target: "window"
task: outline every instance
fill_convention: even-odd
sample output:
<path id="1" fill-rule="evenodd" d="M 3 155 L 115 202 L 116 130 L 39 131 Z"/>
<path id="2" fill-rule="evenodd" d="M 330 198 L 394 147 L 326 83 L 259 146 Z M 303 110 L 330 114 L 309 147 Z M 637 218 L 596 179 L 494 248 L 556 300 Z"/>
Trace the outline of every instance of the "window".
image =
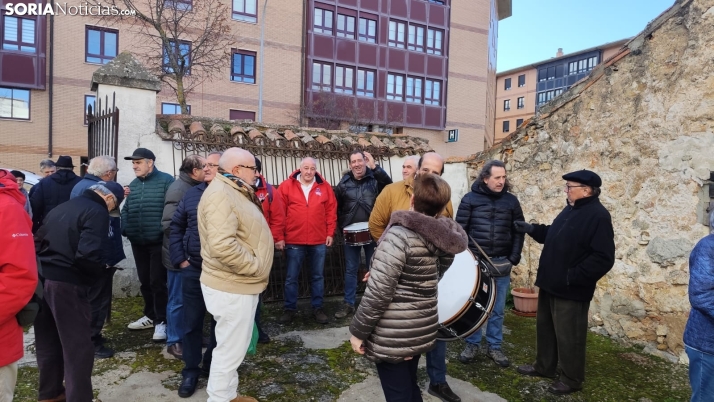
<path id="1" fill-rule="evenodd" d="M 232 120 L 248 120 L 255 121 L 255 115 L 256 113 L 251 111 L 235 110 L 231 109 L 230 111 L 229 109 L 229 119 Z"/>
<path id="2" fill-rule="evenodd" d="M 506 100 L 504 100 L 504 106 L 503 110 L 505 111 L 509 111 L 510 109 L 510 99 Z"/>
<path id="3" fill-rule="evenodd" d="M 568 73 L 569 75 L 576 74 L 577 72 L 577 67 L 578 63 L 576 62 L 570 62 L 568 65 Z"/>
<path id="4" fill-rule="evenodd" d="M 430 54 L 441 55 L 442 53 L 442 47 L 443 31 L 429 28 L 427 31 L 427 36 L 426 53 Z"/>
<path id="5" fill-rule="evenodd" d="M 506 120 L 504 121 L 503 122 L 502 131 L 505 132 L 509 132 L 510 130 L 510 121 Z"/>
<path id="6" fill-rule="evenodd" d="M 597 57 L 595 56 L 587 59 L 588 65 L 588 70 L 592 70 L 598 63 L 597 62 Z"/>
<path id="7" fill-rule="evenodd" d="M 393 21 L 389 21 L 388 45 L 391 47 L 406 48 L 405 38 L 405 34 L 406 24 L 401 22 Z"/>
<path id="8" fill-rule="evenodd" d="M 332 66 L 328 64 L 313 62 L 312 81 L 312 89 L 318 91 L 323 91 L 330 92 L 332 88 L 331 82 L 332 72 Z"/>
<path id="9" fill-rule="evenodd" d="M 162 114 L 181 114 L 181 108 L 180 104 L 174 103 L 166 103 L 162 102 L 161 104 Z M 191 106 L 187 104 L 187 111 L 190 116 L 191 113 Z"/>
<path id="10" fill-rule="evenodd" d="M 339 93 L 350 94 L 354 94 L 354 68 L 339 66 L 335 66 L 335 87 L 334 92 Z"/>
<path id="11" fill-rule="evenodd" d="M 239 50 L 234 50 L 232 55 L 231 72 L 231 81 L 249 83 L 253 84 L 256 80 L 255 72 L 256 56 L 256 52 L 251 52 Z"/>
<path id="12" fill-rule="evenodd" d="M 389 100 L 404 101 L 404 77 L 400 75 L 388 74 L 387 79 L 387 99 Z"/>
<path id="13" fill-rule="evenodd" d="M 85 58 L 85 62 L 90 63 L 105 64 L 112 60 L 117 55 L 118 39 L 118 31 L 113 29 L 88 26 L 86 27 Z"/>
<path id="14" fill-rule="evenodd" d="M 87 116 L 89 112 L 89 107 L 91 106 L 93 115 L 96 115 L 97 111 L 96 110 L 96 96 L 94 95 L 84 95 L 84 125 L 88 124 Z"/>
<path id="15" fill-rule="evenodd" d="M 324 10 L 319 8 L 315 8 L 314 12 L 313 31 L 315 33 L 320 33 L 332 35 L 333 25 L 333 12 L 329 10 Z"/>
<path id="16" fill-rule="evenodd" d="M 177 41 L 169 40 L 169 45 L 171 54 L 167 54 L 167 49 L 164 49 L 163 54 L 163 59 L 164 71 L 168 73 L 174 73 L 174 70 L 172 66 L 172 60 L 174 61 L 179 69 L 184 69 L 186 75 L 190 74 L 190 59 L 191 43 L 184 41 Z"/>
<path id="17" fill-rule="evenodd" d="M 236 20 L 255 23 L 257 22 L 257 0 L 233 0 L 232 18 Z"/>
<path id="18" fill-rule="evenodd" d="M 428 2 L 442 5 L 445 5 L 445 0 L 428 0 Z"/>
<path id="19" fill-rule="evenodd" d="M 375 72 L 370 70 L 358 69 L 357 74 L 357 86 L 356 95 L 360 96 L 375 97 L 374 87 L 375 89 Z"/>
<path id="20" fill-rule="evenodd" d="M 523 109 L 524 107 L 524 97 L 518 97 L 517 102 L 517 108 L 519 109 Z"/>
<path id="21" fill-rule="evenodd" d="M 177 10 L 192 10 L 192 6 L 193 0 L 165 0 L 164 3 L 165 8 L 173 8 Z"/>
<path id="22" fill-rule="evenodd" d="M 358 40 L 372 43 L 376 43 L 376 33 L 377 21 L 365 18 L 359 18 L 359 25 Z"/>
<path id="23" fill-rule="evenodd" d="M 440 102 L 441 96 L 441 81 L 431 80 L 427 79 L 426 82 L 425 88 L 424 103 L 427 105 L 431 105 L 438 106 L 442 103 Z"/>
<path id="24" fill-rule="evenodd" d="M 415 103 L 421 103 L 422 97 L 422 84 L 423 82 L 421 78 L 407 77 L 406 82 L 406 102 Z"/>
<path id="25" fill-rule="evenodd" d="M 36 53 L 36 44 L 35 33 L 36 21 L 33 19 L 14 17 L 5 15 L 4 18 L 4 27 L 2 39 L 2 49 L 7 50 L 13 50 L 23 52 Z"/>
<path id="26" fill-rule="evenodd" d="M 0 118 L 22 119 L 29 120 L 30 116 L 30 91 L 5 87 L 0 87 Z"/>
<path id="27" fill-rule="evenodd" d="M 346 15 L 338 14 L 337 19 L 336 36 L 340 37 L 344 37 L 352 39 L 356 38 L 355 37 L 355 17 Z"/>
<path id="28" fill-rule="evenodd" d="M 525 74 L 518 76 L 518 87 L 522 87 L 525 86 L 526 77 Z"/>
<path id="29" fill-rule="evenodd" d="M 587 60 L 585 59 L 583 59 L 578 61 L 578 73 L 583 73 L 587 71 Z"/>
<path id="30" fill-rule="evenodd" d="M 522 119 L 517 119 L 516 122 L 516 128 L 520 127 L 524 120 L 525 119 L 520 118 Z"/>
<path id="31" fill-rule="evenodd" d="M 541 82 L 546 80 L 547 73 L 547 69 L 543 68 L 545 69 L 539 69 L 538 74 L 538 81 Z"/>
<path id="32" fill-rule="evenodd" d="M 550 80 L 555 78 L 556 76 L 556 70 L 555 66 L 551 66 L 553 67 L 548 67 L 547 72 L 547 80 Z"/>
<path id="33" fill-rule="evenodd" d="M 504 81 L 504 90 L 510 90 L 511 88 L 511 78 L 506 78 Z"/>
<path id="34" fill-rule="evenodd" d="M 409 25 L 408 28 L 408 49 L 423 52 L 424 50 L 424 28 L 419 26 Z"/>

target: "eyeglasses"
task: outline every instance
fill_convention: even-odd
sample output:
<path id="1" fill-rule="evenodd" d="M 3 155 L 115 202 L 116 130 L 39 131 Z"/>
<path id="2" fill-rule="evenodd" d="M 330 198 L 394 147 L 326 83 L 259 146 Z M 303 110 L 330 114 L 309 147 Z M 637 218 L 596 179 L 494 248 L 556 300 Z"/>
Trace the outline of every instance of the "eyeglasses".
<path id="1" fill-rule="evenodd" d="M 568 192 L 573 188 L 583 187 L 587 187 L 589 186 L 581 185 L 567 185 L 566 183 L 565 187 L 565 191 Z"/>
<path id="2" fill-rule="evenodd" d="M 236 165 L 236 167 L 240 167 L 250 169 L 254 172 L 258 171 L 257 170 L 257 166 L 250 166 L 242 165 L 238 164 L 240 165 Z"/>
<path id="3" fill-rule="evenodd" d="M 206 165 L 212 168 L 218 168 L 219 166 L 218 164 L 208 163 Z"/>

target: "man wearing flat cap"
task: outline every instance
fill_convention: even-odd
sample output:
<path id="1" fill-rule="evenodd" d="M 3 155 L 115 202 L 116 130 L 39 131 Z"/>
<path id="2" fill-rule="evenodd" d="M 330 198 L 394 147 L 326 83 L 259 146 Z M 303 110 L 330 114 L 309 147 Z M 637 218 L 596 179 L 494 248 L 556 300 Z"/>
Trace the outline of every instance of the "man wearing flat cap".
<path id="1" fill-rule="evenodd" d="M 158 342 L 166 342 L 166 319 L 168 295 L 167 286 L 167 272 L 162 262 L 162 245 L 164 233 L 162 229 L 162 217 L 166 192 L 174 180 L 173 176 L 158 170 L 155 165 L 155 154 L 146 148 L 137 148 L 132 155 L 123 159 L 132 161 L 132 168 L 136 176 L 129 186 L 130 191 L 121 210 L 122 234 L 130 241 L 140 283 L 140 290 L 144 300 L 144 316 L 128 325 L 130 330 L 154 329 L 153 341 Z"/>
<path id="2" fill-rule="evenodd" d="M 528 233 L 535 241 L 544 245 L 540 258 L 535 285 L 540 288 L 538 301 L 536 331 L 537 341 L 536 363 L 517 367 L 517 371 L 524 375 L 545 377 L 556 379 L 548 389 L 552 394 L 563 395 L 581 390 L 584 383 L 588 311 L 597 283 L 614 265 L 615 255 L 614 233 L 610 214 L 599 201 L 601 178 L 595 173 L 585 169 L 564 175 L 567 205 L 551 225 L 531 224 L 521 221 L 514 222 L 516 232 Z M 559 365 L 561 369 L 559 377 L 556 371 Z"/>

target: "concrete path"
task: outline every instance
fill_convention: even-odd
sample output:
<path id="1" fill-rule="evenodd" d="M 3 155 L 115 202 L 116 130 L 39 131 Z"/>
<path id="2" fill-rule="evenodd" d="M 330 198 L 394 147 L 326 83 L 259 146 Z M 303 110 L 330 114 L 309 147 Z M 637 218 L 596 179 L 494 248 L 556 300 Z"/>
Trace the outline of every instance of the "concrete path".
<path id="1" fill-rule="evenodd" d="M 385 402 L 384 396 L 378 376 L 371 375 L 367 379 L 360 383 L 354 385 L 341 394 L 337 402 Z M 447 381 L 454 392 L 461 397 L 462 402 L 505 402 L 506 400 L 493 393 L 483 392 L 469 383 L 447 376 Z M 428 394 L 427 390 L 423 388 L 422 393 L 424 402 L 439 402 L 440 399 Z"/>

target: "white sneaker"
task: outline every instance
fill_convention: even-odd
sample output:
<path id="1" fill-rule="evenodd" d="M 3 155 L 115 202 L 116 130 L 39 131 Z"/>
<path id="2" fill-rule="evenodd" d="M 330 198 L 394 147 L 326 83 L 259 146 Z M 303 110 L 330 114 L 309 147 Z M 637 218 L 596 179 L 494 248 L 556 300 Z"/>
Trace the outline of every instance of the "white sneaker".
<path id="1" fill-rule="evenodd" d="M 167 338 L 166 331 L 166 324 L 163 322 L 156 324 L 154 333 L 153 338 L 152 338 L 154 342 L 165 342 Z"/>
<path id="2" fill-rule="evenodd" d="M 133 322 L 128 325 L 128 329 L 135 330 L 139 330 L 152 328 L 154 327 L 153 322 L 149 317 L 143 316 L 143 317 Z"/>

